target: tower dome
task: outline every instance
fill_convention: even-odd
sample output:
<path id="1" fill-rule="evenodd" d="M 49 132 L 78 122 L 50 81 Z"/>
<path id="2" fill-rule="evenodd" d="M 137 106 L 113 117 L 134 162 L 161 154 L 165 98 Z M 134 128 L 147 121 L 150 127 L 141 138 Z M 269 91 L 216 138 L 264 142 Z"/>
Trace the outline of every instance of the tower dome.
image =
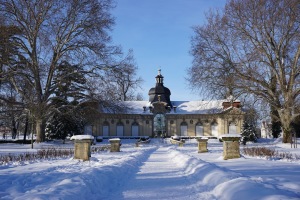
<path id="1" fill-rule="evenodd" d="M 159 68 L 158 73 L 159 74 L 155 77 L 156 81 L 156 86 L 150 89 L 148 93 L 149 97 L 149 102 L 151 102 L 151 103 L 159 101 L 167 103 L 167 107 L 168 106 L 172 107 L 172 105 L 170 101 L 170 97 L 171 93 L 169 89 L 163 85 L 163 78 L 165 78 L 161 75 L 161 71 Z"/>

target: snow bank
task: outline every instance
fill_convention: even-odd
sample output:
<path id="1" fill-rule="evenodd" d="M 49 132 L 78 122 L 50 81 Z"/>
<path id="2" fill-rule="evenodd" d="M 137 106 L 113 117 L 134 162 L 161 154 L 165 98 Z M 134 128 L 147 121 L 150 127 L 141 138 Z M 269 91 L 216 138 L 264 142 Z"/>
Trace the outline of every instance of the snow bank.
<path id="1" fill-rule="evenodd" d="M 153 147 L 136 150 L 133 148 L 123 148 L 123 151 L 116 154 L 106 152 L 98 154 L 92 154 L 91 162 L 83 162 L 76 160 L 70 159 L 50 161 L 45 161 L 23 166 L 18 166 L 10 168 L 1 169 L 0 190 L 0 199 L 35 199 L 44 200 L 53 199 L 76 200 L 88 199 L 92 200 L 105 199 L 110 199 L 111 193 L 119 194 L 120 190 L 120 185 L 125 185 L 128 180 L 136 174 L 140 165 L 149 155 L 153 151 Z"/>
<path id="2" fill-rule="evenodd" d="M 109 141 L 120 141 L 122 139 L 118 138 L 111 138 L 113 139 L 109 139 Z"/>
<path id="3" fill-rule="evenodd" d="M 94 137 L 90 135 L 75 135 L 71 137 L 70 140 L 83 140 L 87 139 L 92 140 L 94 139 Z"/>
<path id="4" fill-rule="evenodd" d="M 240 138 L 241 136 L 241 134 L 222 134 L 224 135 L 220 135 L 219 138 L 222 139 L 224 137 L 231 137 L 236 138 L 236 137 Z"/>
<path id="5" fill-rule="evenodd" d="M 68 159 L 40 161 L 18 165 L 0 166 L 0 199 L 62 199 L 66 200 L 87 199 L 93 200 L 102 199 L 130 199 L 134 200 L 141 199 L 145 200 L 156 199 L 216 199 L 221 200 L 260 199 L 271 200 L 300 199 L 299 161 L 294 163 L 289 162 L 264 160 L 253 158 L 241 158 L 224 161 L 222 157 L 222 144 L 217 140 L 210 140 L 207 153 L 198 154 L 196 140 L 188 140 L 183 148 L 165 143 L 160 139 L 153 139 L 151 143 L 138 148 L 135 147 L 135 140 L 125 140 L 120 152 L 114 154 L 108 151 L 92 154 L 90 162 L 82 162 L 78 160 Z M 102 144 L 109 144 L 109 140 L 104 140 Z"/>
<path id="6" fill-rule="evenodd" d="M 170 153 L 177 164 L 178 165 L 184 167 L 184 171 L 188 176 L 190 182 L 193 182 L 193 187 L 199 188 L 198 191 L 202 193 L 197 197 L 200 199 L 236 200 L 245 199 L 250 200 L 263 199 L 278 200 L 299 199 L 300 195 L 299 196 L 293 192 L 288 191 L 284 189 L 279 188 L 275 185 L 268 182 L 265 182 L 259 179 L 252 179 L 248 176 L 244 176 L 243 174 L 237 173 L 229 169 L 223 168 L 211 163 L 202 160 L 194 156 L 188 155 L 185 153 L 181 153 L 185 151 L 184 150 L 177 148 L 177 151 L 171 151 Z"/>

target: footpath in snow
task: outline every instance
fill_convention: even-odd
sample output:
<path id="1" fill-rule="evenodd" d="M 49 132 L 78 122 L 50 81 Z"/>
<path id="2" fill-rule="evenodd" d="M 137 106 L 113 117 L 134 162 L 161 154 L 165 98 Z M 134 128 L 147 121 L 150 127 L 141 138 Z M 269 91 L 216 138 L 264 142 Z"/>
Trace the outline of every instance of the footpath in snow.
<path id="1" fill-rule="evenodd" d="M 112 194 L 109 199 L 133 199 L 131 200 L 145 199 L 205 199 L 209 200 L 214 199 L 231 199 L 229 200 L 240 199 L 298 199 L 297 194 L 289 191 L 283 190 L 266 183 L 254 181 L 250 178 L 229 170 L 182 153 L 171 147 L 158 147 L 139 168 L 138 172 L 128 180 L 123 182 L 123 186 L 116 189 L 116 193 Z"/>
<path id="2" fill-rule="evenodd" d="M 187 197 L 195 195 L 191 193 L 188 189 L 191 183 L 189 181 L 186 176 L 183 166 L 179 166 L 174 159 L 173 155 L 169 152 L 167 147 L 161 147 L 155 150 L 144 163 L 140 166 L 139 170 L 126 184 L 123 188 L 120 188 L 118 196 L 111 196 L 112 199 L 175 199 L 184 199 Z"/>
<path id="3" fill-rule="evenodd" d="M 0 166 L 0 200 L 22 199 L 53 200 L 61 199 L 66 200 L 120 200 L 124 199 L 133 200 L 150 200 L 157 199 L 166 200 L 170 199 L 175 200 L 189 199 L 194 200 L 238 200 L 242 199 L 253 200 L 261 199 L 268 200 L 281 200 L 300 199 L 300 185 L 300 166 L 298 162 L 293 163 L 281 161 L 274 161 L 251 158 L 244 158 L 222 161 L 222 144 L 218 142 L 209 144 L 209 153 L 197 154 L 197 147 L 195 143 L 188 143 L 183 147 L 161 143 L 153 143 L 136 148 L 133 143 L 122 144 L 121 152 L 110 153 L 109 151 L 92 154 L 90 162 L 84 162 L 72 159 L 50 160 L 44 160 L 27 163 L 14 163 L 4 166 Z M 265 166 L 274 166 L 263 172 L 259 171 Z M 276 170 L 284 166 L 290 173 Z"/>

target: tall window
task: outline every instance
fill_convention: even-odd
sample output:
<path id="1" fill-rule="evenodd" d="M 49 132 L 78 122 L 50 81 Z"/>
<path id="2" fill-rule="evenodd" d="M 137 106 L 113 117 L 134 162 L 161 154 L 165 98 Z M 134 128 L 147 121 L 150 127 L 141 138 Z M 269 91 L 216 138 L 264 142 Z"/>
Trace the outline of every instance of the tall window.
<path id="1" fill-rule="evenodd" d="M 122 122 L 118 122 L 117 125 L 117 136 L 124 136 L 124 126 Z"/>
<path id="2" fill-rule="evenodd" d="M 102 132 L 103 136 L 109 136 L 109 124 L 106 120 L 103 124 L 102 128 Z"/>
<path id="3" fill-rule="evenodd" d="M 218 137 L 218 124 L 215 122 L 211 124 L 211 130 L 212 136 Z"/>
<path id="4" fill-rule="evenodd" d="M 203 136 L 204 135 L 203 126 L 199 121 L 196 125 L 196 130 L 195 128 L 196 134 L 194 135 L 199 136 Z"/>
<path id="5" fill-rule="evenodd" d="M 136 122 L 135 121 L 132 125 L 132 127 L 131 132 L 132 136 L 139 136 L 139 124 Z"/>
<path id="6" fill-rule="evenodd" d="M 186 122 L 182 122 L 180 126 L 181 136 L 188 136 L 188 126 Z"/>
<path id="7" fill-rule="evenodd" d="M 235 123 L 234 122 L 230 122 L 229 125 L 229 134 L 236 134 L 237 132 L 237 127 Z"/>

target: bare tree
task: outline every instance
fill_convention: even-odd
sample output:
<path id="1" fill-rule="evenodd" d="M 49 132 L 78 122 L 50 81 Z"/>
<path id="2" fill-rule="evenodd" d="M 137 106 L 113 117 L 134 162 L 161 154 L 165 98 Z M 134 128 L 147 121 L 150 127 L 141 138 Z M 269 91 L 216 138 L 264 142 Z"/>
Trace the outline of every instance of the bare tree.
<path id="1" fill-rule="evenodd" d="M 134 60 L 133 53 L 132 51 L 129 51 L 128 55 L 126 56 L 124 60 L 122 60 L 117 68 L 111 72 L 111 82 L 115 83 L 115 85 L 117 89 L 117 94 L 119 94 L 119 98 L 121 101 L 136 100 L 136 89 L 141 88 L 141 84 L 143 81 L 141 77 L 137 77 L 137 72 L 138 68 Z"/>
<path id="2" fill-rule="evenodd" d="M 45 136 L 43 126 L 47 112 L 51 107 L 51 98 L 59 83 L 54 81 L 55 72 L 62 61 L 66 61 L 72 65 L 76 65 L 83 66 L 85 75 L 98 73 L 103 67 L 107 68 L 111 54 L 119 53 L 119 49 L 109 45 L 110 39 L 109 32 L 114 22 L 109 12 L 113 5 L 111 0 L 68 0 L 64 1 L 56 0 L 5 0 L 0 2 L 0 16 L 3 16 L 3 21 L 4 25 L 9 26 L 13 25 L 22 31 L 22 35 L 15 35 L 16 46 L 18 47 L 20 59 L 17 63 L 11 63 L 2 66 L 1 77 L 11 82 L 18 93 L 27 102 L 26 107 L 30 110 L 31 114 L 34 118 L 36 126 L 37 142 L 43 141 Z"/>
<path id="3" fill-rule="evenodd" d="M 229 0 L 226 5 L 224 11 L 212 11 L 207 16 L 208 23 L 194 28 L 195 34 L 192 40 L 192 54 L 194 58 L 193 66 L 189 70 L 189 80 L 192 86 L 197 87 L 210 87 L 209 85 L 219 86 L 224 83 L 223 91 L 226 87 L 234 88 L 234 93 L 239 94 L 251 94 L 260 99 L 270 104 L 274 110 L 276 110 L 283 129 L 283 143 L 288 142 L 291 130 L 291 124 L 296 117 L 299 116 L 299 112 L 295 112 L 296 101 L 300 93 L 300 63 L 299 59 L 300 55 L 300 2 L 297 0 Z M 218 74 L 222 73 L 229 68 L 232 81 L 228 81 Z"/>
<path id="4" fill-rule="evenodd" d="M 141 77 L 137 77 L 137 72 L 138 68 L 134 60 L 133 53 L 131 49 L 124 59 L 115 64 L 115 68 L 112 70 L 108 70 L 103 74 L 102 79 L 102 83 L 99 83 L 103 86 L 99 88 L 103 91 L 110 100 L 124 101 L 133 100 L 141 100 L 139 94 L 137 94 L 136 89 L 141 88 L 141 84 L 143 81 Z M 109 84 L 103 84 L 105 83 L 111 83 Z"/>

